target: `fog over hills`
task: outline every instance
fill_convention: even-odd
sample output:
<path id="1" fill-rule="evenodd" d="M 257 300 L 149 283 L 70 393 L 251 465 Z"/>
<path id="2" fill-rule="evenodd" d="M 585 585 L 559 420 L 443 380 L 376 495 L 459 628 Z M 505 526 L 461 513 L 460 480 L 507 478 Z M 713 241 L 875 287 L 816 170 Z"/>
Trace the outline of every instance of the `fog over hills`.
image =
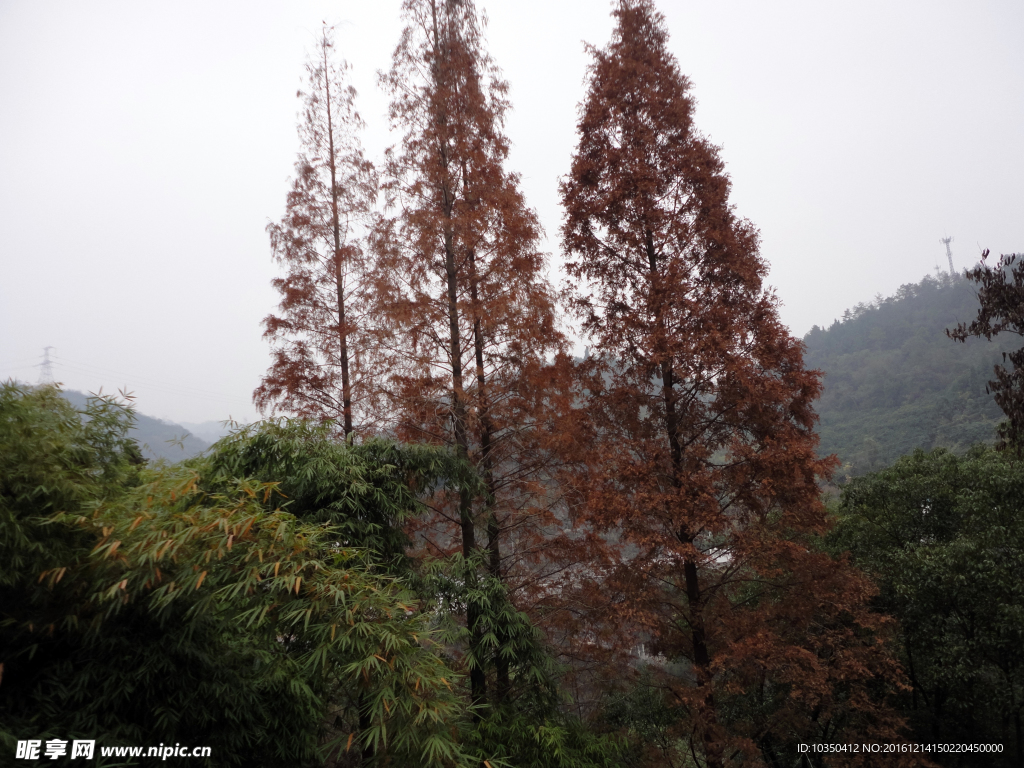
<path id="1" fill-rule="evenodd" d="M 149 460 L 161 459 L 171 462 L 176 462 L 199 454 L 206 450 L 220 435 L 213 437 L 216 433 L 210 422 L 193 426 L 203 428 L 201 433 L 199 429 L 193 430 L 183 425 L 172 423 L 151 417 L 136 411 L 134 428 L 129 433 L 138 443 L 144 456 Z M 74 390 L 63 390 L 62 395 L 78 409 L 84 409 L 90 395 Z M 218 422 L 212 422 L 213 426 L 218 426 Z"/>
<path id="2" fill-rule="evenodd" d="M 181 426 L 185 428 L 193 435 L 211 444 L 232 432 L 232 422 L 225 420 L 218 421 L 214 420 L 199 423 L 184 421 L 178 422 Z"/>

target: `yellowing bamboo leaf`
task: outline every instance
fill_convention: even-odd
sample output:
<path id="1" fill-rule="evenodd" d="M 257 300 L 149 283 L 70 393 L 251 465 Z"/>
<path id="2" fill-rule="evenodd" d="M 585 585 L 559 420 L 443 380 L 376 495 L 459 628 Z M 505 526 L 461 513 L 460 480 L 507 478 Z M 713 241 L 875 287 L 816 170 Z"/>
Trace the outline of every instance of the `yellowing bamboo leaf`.
<path id="1" fill-rule="evenodd" d="M 199 589 L 207 573 L 205 569 L 200 575 L 195 588 L 197 590 Z"/>

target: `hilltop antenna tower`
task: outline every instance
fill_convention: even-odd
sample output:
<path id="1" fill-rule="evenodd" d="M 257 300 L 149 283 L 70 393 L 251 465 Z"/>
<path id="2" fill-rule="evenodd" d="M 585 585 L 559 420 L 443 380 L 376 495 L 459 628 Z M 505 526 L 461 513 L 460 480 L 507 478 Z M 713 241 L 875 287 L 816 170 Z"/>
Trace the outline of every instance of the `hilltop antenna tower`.
<path id="1" fill-rule="evenodd" d="M 952 237 L 946 237 L 939 240 L 945 245 L 949 266 L 949 272 L 951 276 L 955 276 L 956 274 L 954 269 L 950 245 L 953 239 Z"/>
<path id="2" fill-rule="evenodd" d="M 55 348 L 47 345 L 44 349 L 44 358 L 41 364 L 37 364 L 40 369 L 38 384 L 41 385 L 53 384 L 54 382 L 52 367 L 52 362 L 50 358 L 50 350 Z"/>

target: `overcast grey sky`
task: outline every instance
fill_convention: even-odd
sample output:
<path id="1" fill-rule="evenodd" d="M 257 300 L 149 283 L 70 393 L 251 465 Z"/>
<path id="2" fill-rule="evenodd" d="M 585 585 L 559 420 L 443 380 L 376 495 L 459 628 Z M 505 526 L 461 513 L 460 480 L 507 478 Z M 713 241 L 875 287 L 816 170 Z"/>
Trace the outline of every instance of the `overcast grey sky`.
<path id="1" fill-rule="evenodd" d="M 377 157 L 390 142 L 375 71 L 387 68 L 400 30 L 399 0 L 283 0 L 138 2 L 0 0 L 0 377 L 36 381 L 42 347 L 55 346 L 55 377 L 73 389 L 131 388 L 143 413 L 184 421 L 258 417 L 249 398 L 269 360 L 259 321 L 275 307 L 266 223 L 280 216 L 297 146 L 295 127 L 303 63 L 323 21 L 338 25 L 338 50 L 352 63 L 369 153 Z M 1020 0 L 821 2 L 817 0 L 659 0 L 681 68 L 693 81 L 698 127 L 723 149 L 738 212 L 759 227 L 785 321 L 796 336 L 839 317 L 845 308 L 918 279 L 947 263 L 939 237 L 952 234 L 956 268 L 975 262 L 982 247 L 997 252 L 1024 251 L 1024 8 Z M 512 86 L 511 163 L 548 233 L 547 248 L 559 262 L 557 185 L 575 144 L 575 117 L 588 61 L 582 41 L 605 46 L 612 27 L 606 0 L 493 0 L 487 4 L 489 48 Z"/>

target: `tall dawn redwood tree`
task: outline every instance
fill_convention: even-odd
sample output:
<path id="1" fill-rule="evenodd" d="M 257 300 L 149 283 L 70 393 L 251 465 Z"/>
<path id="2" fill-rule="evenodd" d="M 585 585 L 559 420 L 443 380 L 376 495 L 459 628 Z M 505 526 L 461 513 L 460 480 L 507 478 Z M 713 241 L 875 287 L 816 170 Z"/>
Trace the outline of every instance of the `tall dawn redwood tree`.
<path id="1" fill-rule="evenodd" d="M 288 270 L 285 276 L 272 282 L 281 295 L 279 311 L 264 318 L 265 335 L 274 345 L 272 364 L 253 397 L 260 409 L 285 412 L 320 421 L 331 419 L 339 423 L 346 437 L 356 429 L 356 418 L 371 413 L 374 356 L 367 354 L 365 240 L 377 194 L 376 172 L 363 154 L 358 135 L 363 124 L 354 106 L 356 92 L 346 79 L 347 63 L 334 60 L 331 29 L 324 27 L 315 56 L 308 61 L 306 90 L 298 92 L 303 104 L 298 128 L 302 146 L 283 218 L 267 226 L 275 258 Z"/>
<path id="2" fill-rule="evenodd" d="M 417 533 L 420 541 L 434 553 L 460 549 L 465 557 L 479 557 L 490 574 L 516 589 L 535 579 L 541 531 L 553 523 L 542 452 L 536 450 L 536 426 L 543 403 L 542 370 L 564 344 L 555 322 L 553 293 L 544 275 L 545 257 L 538 251 L 539 225 L 518 188 L 518 177 L 504 169 L 510 144 L 503 133 L 507 86 L 484 49 L 480 20 L 471 0 L 407 0 L 402 4 L 407 25 L 395 52 L 392 70 L 382 78 L 392 97 L 390 116 L 403 138 L 388 154 L 386 192 L 394 216 L 379 232 L 375 251 L 380 323 L 391 333 L 388 365 L 392 375 L 387 388 L 394 429 L 400 438 L 449 446 L 477 467 L 487 486 L 486 498 L 464 492 Z M 487 689 L 483 649 L 475 646 L 470 673 L 474 701 L 482 700 Z M 507 653 L 487 651 L 495 670 L 495 699 L 501 701 L 510 684 Z M 481 605 L 469 602 L 468 621 L 477 643 L 482 635 Z M 492 628 L 499 644 L 503 643 L 500 626 Z"/>
<path id="3" fill-rule="evenodd" d="M 828 527 L 816 480 L 831 471 L 833 459 L 816 459 L 813 402 L 820 391 L 818 373 L 803 369 L 801 343 L 790 336 L 778 319 L 776 299 L 762 284 L 766 266 L 758 254 L 758 233 L 729 206 L 729 182 L 716 149 L 695 129 L 689 85 L 668 49 L 663 19 L 649 0 L 618 0 L 612 43 L 596 50 L 578 126 L 579 144 L 561 191 L 566 217 L 562 233 L 568 273 L 578 285 L 570 291 L 570 304 L 592 342 L 596 369 L 579 397 L 577 449 L 582 455 L 576 480 L 582 520 L 624 546 L 602 577 L 601 592 L 614 604 L 614 625 L 672 661 L 659 680 L 681 712 L 676 734 L 689 760 L 708 766 L 732 765 L 740 754 L 773 765 L 797 759 L 795 743 L 869 732 L 894 737 L 898 723 L 865 694 L 874 677 L 898 676 L 895 667 L 875 642 L 879 624 L 864 608 L 869 586 L 863 577 L 815 550 L 813 539 Z"/>

